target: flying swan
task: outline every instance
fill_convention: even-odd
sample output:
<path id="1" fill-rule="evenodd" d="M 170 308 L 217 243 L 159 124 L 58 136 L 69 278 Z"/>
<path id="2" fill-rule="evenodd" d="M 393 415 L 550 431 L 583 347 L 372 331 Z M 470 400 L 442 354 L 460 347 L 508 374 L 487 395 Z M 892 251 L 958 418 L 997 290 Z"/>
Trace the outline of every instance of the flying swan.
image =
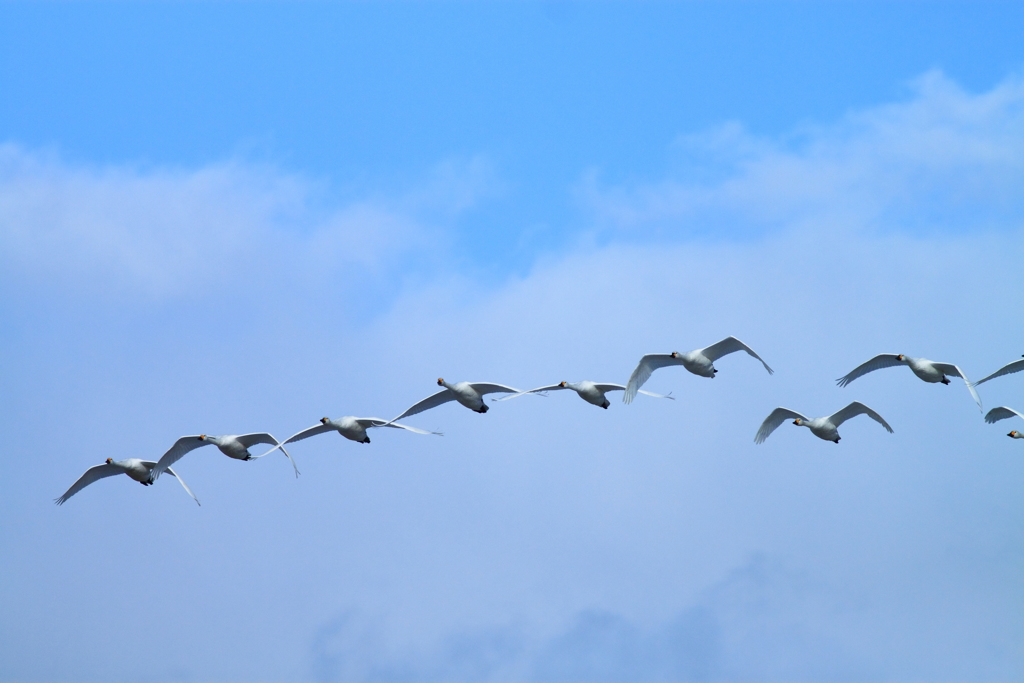
<path id="1" fill-rule="evenodd" d="M 346 416 L 333 420 L 327 417 L 322 418 L 318 424 L 298 432 L 270 450 L 258 457 L 262 457 L 287 444 L 332 431 L 336 431 L 345 438 L 361 443 L 370 443 L 367 428 L 388 427 L 403 429 L 420 434 L 444 435 L 439 432 L 432 432 L 400 424 L 394 423 L 378 418 L 361 418 L 350 416 Z"/>
<path id="2" fill-rule="evenodd" d="M 1001 420 L 1016 416 L 1024 419 L 1024 414 L 1005 406 L 1001 406 L 990 410 L 985 417 L 986 422 L 991 424 Z M 1006 435 L 1016 439 L 1024 439 L 1024 433 L 1014 430 Z"/>
<path id="3" fill-rule="evenodd" d="M 456 401 L 469 409 L 482 414 L 488 412 L 488 406 L 484 403 L 483 396 L 490 393 L 522 393 L 521 390 L 503 385 L 483 382 L 461 382 L 454 384 L 446 382 L 443 378 L 439 378 L 436 383 L 444 388 L 440 391 L 418 402 L 385 424 L 388 426 L 400 419 L 420 413 L 451 401 Z"/>
<path id="4" fill-rule="evenodd" d="M 611 405 L 605 394 L 612 391 L 622 391 L 627 388 L 621 384 L 607 383 L 597 383 L 586 381 L 572 383 L 564 381 L 558 384 L 542 387 L 500 398 L 494 401 L 502 401 L 528 394 L 541 393 L 566 389 L 574 390 L 581 398 L 591 404 L 607 409 Z M 638 393 L 661 398 L 675 399 L 670 395 L 665 395 L 639 390 Z"/>
<path id="5" fill-rule="evenodd" d="M 151 479 L 154 483 L 164 471 L 191 451 L 207 445 L 215 445 L 225 455 L 236 460 L 251 460 L 263 456 L 253 456 L 248 449 L 257 444 L 267 444 L 278 446 L 281 444 L 270 433 L 250 433 L 252 434 L 215 436 L 206 435 L 190 436 L 184 436 L 178 439 L 165 453 L 160 459 L 152 471 Z M 300 474 L 294 461 L 285 449 L 281 448 L 282 452 L 286 455 L 293 466 L 297 478 Z"/>
<path id="6" fill-rule="evenodd" d="M 55 500 L 56 505 L 61 505 L 78 492 L 87 486 L 100 479 L 123 473 L 127 475 L 132 479 L 139 482 L 145 486 L 152 485 L 151 472 L 157 463 L 153 461 L 146 461 L 134 458 L 116 461 L 108 457 L 104 464 L 97 465 L 90 468 L 61 496 Z M 184 481 L 169 467 L 165 470 L 171 475 L 176 477 L 188 494 L 199 504 L 198 499 Z"/>
<path id="7" fill-rule="evenodd" d="M 1011 374 L 1024 370 L 1024 359 L 1009 363 L 991 374 L 976 382 L 972 383 L 972 386 L 977 386 L 987 381 L 1004 375 Z"/>
<path id="8" fill-rule="evenodd" d="M 749 347 L 735 337 L 730 336 L 711 346 L 684 353 L 674 352 L 670 354 L 648 354 L 642 357 L 629 379 L 623 398 L 624 403 L 631 403 L 639 389 L 649 378 L 654 370 L 671 365 L 681 365 L 691 373 L 704 377 L 713 378 L 718 371 L 713 366 L 714 361 L 726 355 L 739 351 L 744 351 L 761 362 L 769 374 L 773 374 L 773 370 Z"/>
<path id="9" fill-rule="evenodd" d="M 863 414 L 867 415 L 883 426 L 891 434 L 892 429 L 878 413 L 862 403 L 855 401 L 830 416 L 810 419 L 799 413 L 783 407 L 778 407 L 764 420 L 755 437 L 754 441 L 758 444 L 763 443 L 773 431 L 787 419 L 795 418 L 793 424 L 808 427 L 814 435 L 821 439 L 839 444 L 840 438 L 837 428 L 846 421 L 856 416 Z"/>
<path id="10" fill-rule="evenodd" d="M 904 365 L 908 365 L 915 375 L 926 382 L 947 384 L 951 383 L 947 376 L 961 377 L 981 411 L 983 410 L 981 399 L 964 373 L 954 364 L 936 362 L 922 358 L 914 358 L 901 354 L 880 354 L 860 365 L 846 375 L 836 380 L 838 386 L 844 387 L 856 379 L 868 373 L 879 369 Z"/>

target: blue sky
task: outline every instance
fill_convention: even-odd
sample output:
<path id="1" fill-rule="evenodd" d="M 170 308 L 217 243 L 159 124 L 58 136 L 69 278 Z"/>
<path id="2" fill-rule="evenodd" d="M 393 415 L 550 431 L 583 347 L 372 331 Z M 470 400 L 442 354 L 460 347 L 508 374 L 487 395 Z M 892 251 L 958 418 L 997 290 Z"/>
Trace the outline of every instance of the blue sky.
<path id="1" fill-rule="evenodd" d="M 546 680 L 1019 680 L 1024 673 L 1022 451 L 1003 425 L 984 425 L 964 386 L 928 386 L 901 369 L 876 373 L 840 390 L 831 381 L 879 351 L 954 361 L 976 378 L 1021 355 L 1024 239 L 1024 10 L 1014 3 L 456 4 L 0 4 L 0 424 L 8 441 L 0 500 L 0 680 Z M 596 409 L 571 396 L 515 399 L 482 416 L 448 405 L 410 421 L 445 437 L 375 432 L 368 447 L 327 435 L 294 446 L 299 480 L 282 457 L 243 463 L 199 450 L 176 467 L 204 503 L 198 509 L 172 481 L 148 488 L 118 478 L 94 484 L 59 509 L 51 503 L 87 467 L 109 457 L 157 458 L 180 434 L 270 431 L 282 438 L 329 414 L 391 416 L 435 389 L 435 378 L 497 381 L 524 388 L 566 380 L 624 381 L 643 352 L 697 349 L 732 333 L 750 344 L 778 371 L 771 378 L 749 357 L 723 358 L 714 382 L 665 369 L 649 386 L 677 397 Z M 751 443 L 759 422 L 777 405 L 824 415 L 855 399 L 869 403 L 895 427 L 891 436 L 867 420 L 845 424 L 839 447 L 784 425 L 761 447 Z M 1024 407 L 1016 375 L 981 387 L 986 406 Z"/>

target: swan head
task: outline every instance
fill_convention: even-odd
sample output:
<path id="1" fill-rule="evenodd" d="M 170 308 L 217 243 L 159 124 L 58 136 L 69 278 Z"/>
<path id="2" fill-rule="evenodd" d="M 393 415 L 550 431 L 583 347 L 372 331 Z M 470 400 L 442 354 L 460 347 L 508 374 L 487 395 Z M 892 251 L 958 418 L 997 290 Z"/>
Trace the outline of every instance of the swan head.
<path id="1" fill-rule="evenodd" d="M 670 354 L 670 356 L 673 358 L 679 358 L 680 356 L 679 352 L 675 352 L 675 351 Z"/>
<path id="2" fill-rule="evenodd" d="M 197 438 L 201 441 L 205 441 L 209 438 L 208 436 L 204 434 L 205 435 L 201 435 Z"/>
<path id="3" fill-rule="evenodd" d="M 328 417 L 325 417 L 321 418 L 320 422 L 325 425 L 330 421 Z"/>
<path id="4" fill-rule="evenodd" d="M 903 362 L 905 360 L 906 356 L 904 354 L 900 354 L 896 356 L 896 358 L 899 362 Z"/>
<path id="5" fill-rule="evenodd" d="M 111 460 L 113 459 L 108 457 L 105 461 L 106 464 L 112 464 L 113 460 Z"/>
<path id="6" fill-rule="evenodd" d="M 794 420 L 793 424 L 797 426 L 802 426 L 803 423 L 801 419 L 798 418 Z"/>
<path id="7" fill-rule="evenodd" d="M 1019 432 L 1015 430 L 1010 432 L 1007 436 L 1011 437 L 1012 438 L 1018 438 Z"/>
<path id="8" fill-rule="evenodd" d="M 445 384 L 445 382 L 442 377 L 437 380 L 437 384 L 440 386 L 444 386 Z"/>
<path id="9" fill-rule="evenodd" d="M 564 387 L 568 386 L 566 381 L 563 381 L 559 383 L 559 386 Z"/>

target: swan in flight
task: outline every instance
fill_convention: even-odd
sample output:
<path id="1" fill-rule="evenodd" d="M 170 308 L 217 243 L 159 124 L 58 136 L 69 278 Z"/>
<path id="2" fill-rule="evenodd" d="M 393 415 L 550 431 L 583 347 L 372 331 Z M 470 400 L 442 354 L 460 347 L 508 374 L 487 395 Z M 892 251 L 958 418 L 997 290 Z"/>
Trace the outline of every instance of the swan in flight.
<path id="1" fill-rule="evenodd" d="M 713 366 L 714 361 L 726 355 L 739 351 L 744 351 L 761 362 L 769 374 L 773 374 L 773 370 L 749 347 L 735 337 L 730 336 L 710 346 L 685 353 L 674 352 L 670 354 L 648 354 L 642 357 L 629 379 L 623 398 L 624 403 L 631 403 L 639 389 L 649 378 L 654 370 L 671 365 L 681 365 L 691 373 L 704 377 L 713 378 L 718 371 Z"/>
<path id="2" fill-rule="evenodd" d="M 146 486 L 152 485 L 151 472 L 158 464 L 153 461 L 146 461 L 134 458 L 116 461 L 108 457 L 104 464 L 97 465 L 90 468 L 61 496 L 55 500 L 56 505 L 61 505 L 78 492 L 95 481 L 122 473 Z M 184 481 L 169 467 L 165 470 L 171 475 L 177 478 L 188 494 L 199 504 L 198 499 Z"/>
<path id="3" fill-rule="evenodd" d="M 951 382 L 947 376 L 961 377 L 981 411 L 983 410 L 981 399 L 964 373 L 954 364 L 935 362 L 927 359 L 910 357 L 902 354 L 880 354 L 858 366 L 846 375 L 836 380 L 838 386 L 844 387 L 856 379 L 870 372 L 883 368 L 907 365 L 918 378 L 930 383 L 941 383 L 947 385 Z"/>
<path id="4" fill-rule="evenodd" d="M 1005 406 L 1001 406 L 990 410 L 985 417 L 985 421 L 991 424 L 1004 419 L 1010 418 L 1015 416 L 1024 418 L 1024 414 Z M 1017 439 L 1024 439 L 1024 433 L 1014 430 L 1008 433 L 1009 437 Z"/>
<path id="5" fill-rule="evenodd" d="M 980 380 L 972 383 L 972 386 L 977 386 L 987 381 L 1004 375 L 1011 374 L 1024 370 L 1024 358 L 1021 360 L 1014 361 L 1004 366 L 998 370 Z"/>
<path id="6" fill-rule="evenodd" d="M 764 442 L 773 431 L 787 419 L 794 418 L 794 425 L 808 427 L 814 435 L 824 440 L 831 441 L 838 444 L 840 440 L 837 428 L 846 421 L 856 416 L 863 414 L 867 415 L 883 426 L 891 434 L 893 430 L 878 413 L 862 403 L 855 401 L 830 416 L 810 419 L 796 412 L 783 407 L 778 407 L 764 420 L 755 437 L 755 443 L 759 444 Z"/>
<path id="7" fill-rule="evenodd" d="M 420 434 L 444 435 L 439 432 L 432 432 L 396 423 L 391 423 L 379 418 L 361 418 L 350 416 L 346 416 L 333 420 L 326 417 L 322 418 L 318 424 L 298 432 L 281 443 L 258 457 L 262 457 L 287 444 L 306 439 L 310 437 L 329 432 L 336 431 L 345 438 L 361 443 L 371 443 L 367 432 L 367 428 L 388 427 L 403 429 Z"/>
<path id="8" fill-rule="evenodd" d="M 610 383 L 597 383 L 586 381 L 572 383 L 564 381 L 558 384 L 546 386 L 500 398 L 494 401 L 503 401 L 523 395 L 568 389 L 574 390 L 582 399 L 593 405 L 607 409 L 611 405 L 605 394 L 612 391 L 622 391 L 626 389 L 625 385 Z M 639 389 L 638 393 L 661 398 L 675 399 L 670 395 L 661 395 Z"/>
<path id="9" fill-rule="evenodd" d="M 446 382 L 443 378 L 439 378 L 436 383 L 444 388 L 440 391 L 418 402 L 387 423 L 387 426 L 402 418 L 417 414 L 451 401 L 455 401 L 475 412 L 484 413 L 488 412 L 488 406 L 484 403 L 483 396 L 490 393 L 524 393 L 517 389 L 500 384 L 481 382 L 461 382 L 454 384 Z"/>
<path id="10" fill-rule="evenodd" d="M 192 450 L 208 445 L 215 445 L 225 455 L 236 460 L 251 460 L 261 456 L 253 456 L 248 449 L 257 444 L 268 444 L 280 447 L 280 443 L 270 433 L 250 433 L 252 434 L 218 436 L 202 435 L 181 437 L 166 451 L 152 471 L 152 481 L 156 481 L 163 472 Z M 293 459 L 285 449 L 281 448 L 282 452 L 286 455 L 293 466 L 297 478 L 300 474 Z"/>

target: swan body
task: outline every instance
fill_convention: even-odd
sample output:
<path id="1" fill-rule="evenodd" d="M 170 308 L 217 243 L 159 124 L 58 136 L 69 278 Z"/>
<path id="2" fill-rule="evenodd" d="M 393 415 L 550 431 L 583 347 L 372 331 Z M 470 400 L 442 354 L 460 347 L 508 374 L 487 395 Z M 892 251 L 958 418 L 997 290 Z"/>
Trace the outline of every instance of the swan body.
<path id="1" fill-rule="evenodd" d="M 500 384 L 481 382 L 461 382 L 452 384 L 441 378 L 436 383 L 444 389 L 418 402 L 387 423 L 387 427 L 398 420 L 430 409 L 451 401 L 455 401 L 469 409 L 482 414 L 488 412 L 488 407 L 484 402 L 483 396 L 490 393 L 524 393 L 517 389 Z"/>
<path id="2" fill-rule="evenodd" d="M 179 438 L 160 459 L 152 471 L 152 481 L 156 481 L 165 470 L 193 450 L 208 445 L 214 445 L 225 455 L 236 460 L 250 460 L 260 456 L 254 456 L 249 452 L 249 448 L 257 444 L 270 444 L 278 447 L 281 443 L 269 433 L 250 433 L 252 434 L 236 435 L 212 436 L 208 435 L 186 436 Z M 293 459 L 285 449 L 281 448 L 282 452 L 287 456 L 298 478 L 299 472 Z"/>
<path id="3" fill-rule="evenodd" d="M 867 415 L 883 426 L 891 434 L 892 429 L 880 415 L 862 403 L 855 401 L 830 416 L 815 418 L 809 418 L 795 411 L 782 407 L 777 408 L 764 420 L 755 437 L 755 443 L 763 443 L 773 431 L 787 419 L 794 418 L 794 425 L 807 427 L 818 438 L 838 444 L 840 440 L 838 428 L 842 423 L 856 416 L 863 414 Z"/>
<path id="4" fill-rule="evenodd" d="M 287 444 L 306 439 L 324 433 L 335 431 L 347 439 L 361 443 L 370 443 L 367 429 L 381 427 L 389 427 L 403 429 L 420 434 L 444 435 L 438 432 L 431 432 L 373 417 L 367 418 L 362 418 L 351 416 L 333 419 L 326 417 L 322 418 L 318 424 L 298 432 L 265 453 L 256 457 L 262 457 Z"/>
<path id="5" fill-rule="evenodd" d="M 926 382 L 950 384 L 949 376 L 962 378 L 977 406 L 983 411 L 981 400 L 974 387 L 960 368 L 954 364 L 937 362 L 922 358 L 915 358 L 900 354 L 880 354 L 856 367 L 846 375 L 836 380 L 839 387 L 844 387 L 856 379 L 868 373 L 879 369 L 904 365 L 908 366 L 916 376 Z"/>
<path id="6" fill-rule="evenodd" d="M 563 381 L 555 385 L 546 386 L 500 398 L 495 401 L 502 401 L 528 394 L 534 394 L 567 389 L 575 391 L 582 399 L 593 405 L 606 409 L 611 405 L 606 396 L 606 392 L 617 391 L 622 391 L 626 389 L 625 385 L 610 383 L 595 383 L 590 381 L 572 382 Z M 661 395 L 639 389 L 638 393 L 661 398 L 675 399 L 670 395 Z"/>
<path id="7" fill-rule="evenodd" d="M 1016 417 L 1024 418 L 1024 414 L 1008 407 L 1002 406 L 990 410 L 985 417 L 985 421 L 991 424 L 1007 418 Z M 1024 439 L 1024 433 L 1017 430 L 1013 430 L 1006 435 L 1016 439 Z"/>
<path id="8" fill-rule="evenodd" d="M 761 362 L 769 374 L 773 374 L 773 370 L 749 347 L 735 337 L 730 336 L 710 346 L 704 348 L 682 353 L 676 352 L 669 354 L 648 354 L 643 356 L 632 373 L 626 387 L 623 399 L 623 403 L 631 403 L 639 389 L 649 378 L 654 370 L 673 365 L 681 365 L 692 374 L 713 379 L 718 370 L 714 367 L 714 361 L 726 355 L 739 351 L 743 351 Z"/>
<path id="9" fill-rule="evenodd" d="M 153 461 L 148 461 L 132 458 L 116 461 L 108 457 L 104 464 L 91 467 L 61 496 L 55 500 L 56 505 L 61 505 L 78 492 L 97 480 L 119 474 L 125 474 L 132 479 L 146 486 L 152 485 L 154 481 L 151 476 L 152 470 L 156 467 L 157 463 Z M 168 466 L 165 471 L 172 476 L 176 477 L 188 494 L 199 504 L 198 500 L 195 495 L 183 480 Z"/>
<path id="10" fill-rule="evenodd" d="M 978 381 L 973 383 L 972 386 L 977 386 L 992 379 L 1005 375 L 1015 373 L 1024 370 L 1024 357 L 1020 360 L 1014 361 L 1006 365 L 989 375 Z"/>

